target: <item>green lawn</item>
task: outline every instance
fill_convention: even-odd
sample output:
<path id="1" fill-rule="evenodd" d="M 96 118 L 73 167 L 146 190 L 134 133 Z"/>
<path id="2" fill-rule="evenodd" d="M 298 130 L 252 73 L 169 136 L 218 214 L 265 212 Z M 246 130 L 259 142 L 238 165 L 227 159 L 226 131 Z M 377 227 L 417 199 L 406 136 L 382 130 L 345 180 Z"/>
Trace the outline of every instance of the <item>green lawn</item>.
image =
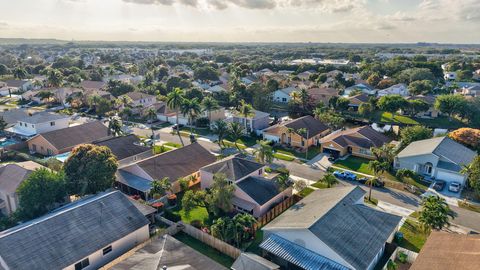
<path id="1" fill-rule="evenodd" d="M 394 118 L 392 118 L 392 114 L 388 112 L 383 112 L 380 117 L 380 121 L 382 122 L 389 123 L 398 123 L 412 125 L 417 125 L 420 123 L 417 121 L 407 116 L 401 115 L 396 114 Z"/>
<path id="2" fill-rule="evenodd" d="M 324 189 L 328 188 L 326 183 L 319 181 L 313 184 L 312 185 L 312 186 L 320 189 Z"/>
<path id="3" fill-rule="evenodd" d="M 373 172 L 368 168 L 368 164 L 370 160 L 363 158 L 351 156 L 343 160 L 339 160 L 334 163 L 334 165 L 343 168 L 355 171 L 366 174 L 373 175 Z"/>
<path id="4" fill-rule="evenodd" d="M 204 207 L 197 207 L 195 208 L 187 214 L 184 209 L 178 206 L 173 209 L 172 208 L 172 213 L 180 216 L 182 221 L 189 224 L 193 221 L 195 220 L 199 220 L 203 222 L 203 224 L 209 224 L 211 223 L 209 219 L 208 213 Z"/>
<path id="5" fill-rule="evenodd" d="M 294 161 L 295 159 L 296 158 L 290 155 L 281 154 L 277 153 L 274 153 L 273 156 L 277 159 L 287 161 Z"/>
<path id="6" fill-rule="evenodd" d="M 305 197 L 312 193 L 315 190 L 309 187 L 307 187 L 305 188 L 298 193 L 297 194 L 298 196 Z"/>
<path id="7" fill-rule="evenodd" d="M 223 145 L 225 145 L 227 147 L 236 148 L 235 143 L 227 140 L 223 140 Z M 242 150 L 247 148 L 248 147 L 242 144 L 237 142 L 238 147 Z"/>
<path id="8" fill-rule="evenodd" d="M 176 148 L 178 148 L 182 147 L 182 145 L 178 143 L 168 142 L 167 142 L 162 145 L 164 145 Z"/>
<path id="9" fill-rule="evenodd" d="M 211 135 L 211 131 L 207 128 L 193 128 L 193 133 L 199 135 L 204 136 Z M 181 127 L 180 130 L 185 132 L 189 132 L 187 133 L 190 134 L 190 127 Z"/>
<path id="10" fill-rule="evenodd" d="M 246 147 L 250 147 L 256 144 L 257 142 L 257 140 L 261 140 L 263 138 L 258 137 L 246 136 L 242 136 L 241 138 L 237 140 L 238 145 L 239 144 L 242 144 L 246 146 Z M 227 137 L 226 139 L 231 142 L 235 141 L 230 137 Z"/>
<path id="11" fill-rule="evenodd" d="M 277 145 L 272 148 L 276 151 L 276 152 L 281 153 L 286 155 L 295 156 L 295 157 L 304 159 L 306 158 L 306 154 L 304 153 L 298 152 L 292 149 L 285 148 L 281 146 Z M 313 146 L 309 148 L 308 151 L 307 159 L 311 159 L 313 158 L 320 153 L 320 147 L 315 147 Z"/>
<path id="12" fill-rule="evenodd" d="M 192 237 L 182 232 L 177 233 L 173 236 L 178 240 L 189 246 L 197 251 L 219 263 L 225 267 L 230 268 L 234 261 L 233 259 L 217 250 Z"/>
<path id="13" fill-rule="evenodd" d="M 428 236 L 429 235 L 425 234 L 421 228 L 419 223 L 411 219 L 407 219 L 399 231 L 403 233 L 403 239 L 399 245 L 400 246 L 407 249 L 418 253 L 425 243 Z"/>
<path id="14" fill-rule="evenodd" d="M 430 127 L 435 127 L 451 129 L 455 129 L 468 126 L 469 125 L 455 118 L 450 121 L 447 117 L 443 116 L 432 119 L 417 119 L 420 124 Z"/>
<path id="15" fill-rule="evenodd" d="M 255 238 L 253 242 L 246 248 L 246 251 L 249 252 L 259 255 L 262 255 L 262 250 L 259 246 L 263 240 L 263 231 L 260 229 L 259 228 L 256 232 Z"/>

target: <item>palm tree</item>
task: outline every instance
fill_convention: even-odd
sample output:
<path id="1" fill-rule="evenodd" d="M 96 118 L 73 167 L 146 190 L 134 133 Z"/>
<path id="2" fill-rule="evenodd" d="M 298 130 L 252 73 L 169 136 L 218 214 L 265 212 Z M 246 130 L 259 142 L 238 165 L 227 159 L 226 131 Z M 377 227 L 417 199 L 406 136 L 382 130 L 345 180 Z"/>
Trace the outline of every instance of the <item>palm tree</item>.
<path id="1" fill-rule="evenodd" d="M 230 138 L 231 136 L 234 141 L 235 146 L 241 153 L 242 151 L 237 144 L 237 140 L 239 140 L 243 135 L 243 129 L 239 122 L 230 122 L 229 125 L 229 132 Z"/>
<path id="2" fill-rule="evenodd" d="M 253 107 L 249 104 L 242 100 L 240 105 L 239 112 L 244 118 L 245 130 L 245 132 L 249 133 L 248 132 L 247 118 L 251 116 L 253 116 L 254 112 Z"/>
<path id="3" fill-rule="evenodd" d="M 152 194 L 152 196 L 161 196 L 167 192 L 168 191 L 169 191 L 171 192 L 171 188 L 172 186 L 170 182 L 168 177 L 164 177 L 163 179 L 157 180 L 152 181 L 151 186 L 150 192 L 148 192 Z"/>
<path id="4" fill-rule="evenodd" d="M 101 99 L 101 97 L 97 95 L 92 95 L 88 97 L 88 102 L 91 108 L 94 108 L 96 112 L 97 103 L 98 104 Z"/>
<path id="5" fill-rule="evenodd" d="M 181 106 L 181 110 L 182 114 L 187 115 L 189 120 L 190 130 L 191 136 L 193 136 L 193 129 L 194 121 L 197 115 L 200 114 L 201 110 L 200 102 L 199 102 L 198 98 L 194 98 L 190 100 L 185 98 Z"/>
<path id="6" fill-rule="evenodd" d="M 423 199 L 421 205 L 421 209 L 419 212 L 419 217 L 418 219 L 422 226 L 423 230 L 427 233 L 433 229 L 440 230 L 450 225 L 449 221 L 449 217 L 454 218 L 453 214 L 445 200 L 437 195 L 432 195 L 434 196 L 429 196 Z"/>
<path id="7" fill-rule="evenodd" d="M 289 138 L 288 143 L 290 146 L 291 140 L 291 134 L 295 132 L 295 130 L 294 129 L 289 127 L 288 129 L 287 127 L 287 133 L 289 134 Z"/>
<path id="8" fill-rule="evenodd" d="M 266 141 L 260 140 L 262 141 L 257 141 L 258 146 L 259 145 L 258 149 L 255 150 L 255 153 L 257 160 L 264 164 L 266 163 L 270 163 L 273 161 L 274 157 L 273 149 L 272 148 L 268 143 L 268 141 Z"/>
<path id="9" fill-rule="evenodd" d="M 175 110 L 176 116 L 176 120 L 177 134 L 181 142 L 182 146 L 184 146 L 184 143 L 182 137 L 181 139 L 179 124 L 179 111 L 183 102 L 184 96 L 184 95 L 183 91 L 179 88 L 174 88 L 167 96 L 167 106 Z"/>
<path id="10" fill-rule="evenodd" d="M 230 243 L 235 236 L 234 233 L 235 232 L 234 225 L 232 221 L 229 217 L 223 217 L 215 220 L 211 227 L 211 231 L 212 235 L 213 236 L 225 242 Z"/>
<path id="11" fill-rule="evenodd" d="M 385 162 L 381 162 L 377 160 L 373 160 L 368 163 L 368 168 L 373 172 L 375 177 L 371 178 L 367 180 L 367 184 L 369 185 L 369 195 L 368 199 L 371 200 L 371 195 L 373 184 L 374 186 L 378 178 L 379 178 L 381 174 L 387 170 L 388 166 L 389 165 Z"/>
<path id="12" fill-rule="evenodd" d="M 63 76 L 61 72 L 58 70 L 54 69 L 50 69 L 47 74 L 47 80 L 50 86 L 55 87 L 57 87 L 61 86 L 63 80 Z"/>
<path id="13" fill-rule="evenodd" d="M 309 103 L 310 97 L 310 96 L 307 90 L 303 88 L 300 91 L 299 95 L 301 104 L 304 112 L 306 113 L 307 111 L 307 107 Z"/>
<path id="14" fill-rule="evenodd" d="M 146 113 L 146 116 L 148 120 L 149 123 L 150 121 L 150 126 L 152 134 L 152 148 L 155 145 L 154 140 L 154 128 L 153 121 L 157 119 L 157 114 L 155 109 L 153 108 L 149 108 Z"/>
<path id="15" fill-rule="evenodd" d="M 301 99 L 300 94 L 298 91 L 292 91 L 294 92 L 290 93 L 290 96 L 293 101 L 293 102 L 298 103 L 300 103 Z"/>
<path id="16" fill-rule="evenodd" d="M 233 221 L 236 225 L 240 227 L 241 231 L 241 241 L 247 241 L 253 237 L 255 236 L 255 225 L 258 221 L 252 215 L 245 213 L 241 213 L 243 214 L 238 214 L 234 216 Z M 240 242 L 239 245 L 237 246 L 240 246 Z"/>
<path id="17" fill-rule="evenodd" d="M 16 78 L 22 80 L 26 78 L 28 74 L 26 70 L 22 68 L 16 68 L 13 73 L 14 73 L 14 78 Z"/>
<path id="18" fill-rule="evenodd" d="M 122 132 L 121 127 L 121 123 L 117 117 L 111 117 L 109 122 L 108 129 L 109 127 L 109 132 L 115 136 L 117 136 L 121 134 Z"/>
<path id="19" fill-rule="evenodd" d="M 124 108 L 128 106 L 134 101 L 127 95 L 123 95 L 119 97 L 115 100 L 116 105 L 119 106 L 123 106 Z"/>
<path id="20" fill-rule="evenodd" d="M 35 96 L 37 96 L 42 100 L 46 100 L 47 103 L 49 103 L 51 98 L 54 97 L 54 93 L 47 91 L 41 91 Z"/>
<path id="21" fill-rule="evenodd" d="M 130 118 L 133 114 L 132 110 L 130 108 L 126 107 L 120 112 L 120 114 L 125 120 L 126 121 L 128 122 L 129 116 Z"/>
<path id="22" fill-rule="evenodd" d="M 313 113 L 315 118 L 318 119 L 319 119 L 321 115 L 323 115 L 325 110 L 323 109 L 325 108 L 319 107 L 318 106 L 314 109 Z M 323 105 L 323 103 L 318 103 L 321 104 Z"/>
<path id="23" fill-rule="evenodd" d="M 297 130 L 298 135 L 299 134 L 302 135 L 302 141 L 303 141 L 305 137 L 305 142 L 306 152 L 305 159 L 308 159 L 308 155 L 309 141 L 308 143 L 309 137 L 309 130 L 306 128 L 301 128 Z"/>
<path id="24" fill-rule="evenodd" d="M 328 185 L 326 186 L 329 188 L 338 183 L 339 182 L 337 178 L 332 174 L 330 173 L 328 173 L 324 175 L 324 177 L 320 180 L 323 182 Z"/>
<path id="25" fill-rule="evenodd" d="M 207 112 L 208 114 L 209 123 L 211 120 L 211 112 L 216 110 L 219 109 L 219 106 L 217 101 L 210 96 L 208 96 L 203 99 L 202 104 L 203 110 Z"/>
<path id="26" fill-rule="evenodd" d="M 226 122 L 222 120 L 219 120 L 215 122 L 213 126 L 213 133 L 217 135 L 218 137 L 218 144 L 220 148 L 222 148 L 223 140 L 225 137 L 229 132 L 229 128 Z"/>

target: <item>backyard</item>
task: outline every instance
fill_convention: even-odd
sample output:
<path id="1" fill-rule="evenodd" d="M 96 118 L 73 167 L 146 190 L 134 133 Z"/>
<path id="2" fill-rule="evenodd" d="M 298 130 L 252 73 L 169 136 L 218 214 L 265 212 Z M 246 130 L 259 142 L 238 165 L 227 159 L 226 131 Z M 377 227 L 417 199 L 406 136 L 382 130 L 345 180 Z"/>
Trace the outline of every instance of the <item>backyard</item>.
<path id="1" fill-rule="evenodd" d="M 428 236 L 421 228 L 419 223 L 411 219 L 407 219 L 403 225 L 400 229 L 400 232 L 403 233 L 403 240 L 400 241 L 399 246 L 418 253 L 425 243 Z"/>
<path id="2" fill-rule="evenodd" d="M 187 214 L 185 210 L 182 207 L 181 198 L 182 200 L 182 194 L 178 194 L 177 205 L 167 211 L 169 213 L 164 216 L 168 219 L 172 219 L 172 221 L 176 221 L 181 220 L 187 224 L 191 224 L 192 222 L 197 220 L 202 222 L 202 224 L 210 225 L 213 220 L 209 216 L 206 208 L 202 207 L 196 207 L 191 211 Z"/>

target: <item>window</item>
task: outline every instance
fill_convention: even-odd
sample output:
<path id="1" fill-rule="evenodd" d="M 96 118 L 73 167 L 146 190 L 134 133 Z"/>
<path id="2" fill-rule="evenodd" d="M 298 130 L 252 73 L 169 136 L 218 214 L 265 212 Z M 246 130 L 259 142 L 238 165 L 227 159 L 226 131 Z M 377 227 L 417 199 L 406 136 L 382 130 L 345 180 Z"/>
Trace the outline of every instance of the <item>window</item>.
<path id="1" fill-rule="evenodd" d="M 89 266 L 89 259 L 87 258 L 75 264 L 75 270 L 80 270 L 85 268 Z"/>
<path id="2" fill-rule="evenodd" d="M 19 125 L 22 126 L 23 126 L 22 122 L 19 122 Z"/>
<path id="3" fill-rule="evenodd" d="M 103 249 L 103 255 L 105 255 L 111 252 L 112 250 L 112 246 L 111 245 Z"/>
<path id="4" fill-rule="evenodd" d="M 282 98 L 282 102 L 286 102 L 288 100 L 286 98 Z"/>
<path id="5" fill-rule="evenodd" d="M 55 122 L 53 121 L 54 122 L 50 122 L 50 126 L 55 126 Z"/>
<path id="6" fill-rule="evenodd" d="M 302 138 L 301 145 L 302 147 L 305 146 L 305 142 Z"/>

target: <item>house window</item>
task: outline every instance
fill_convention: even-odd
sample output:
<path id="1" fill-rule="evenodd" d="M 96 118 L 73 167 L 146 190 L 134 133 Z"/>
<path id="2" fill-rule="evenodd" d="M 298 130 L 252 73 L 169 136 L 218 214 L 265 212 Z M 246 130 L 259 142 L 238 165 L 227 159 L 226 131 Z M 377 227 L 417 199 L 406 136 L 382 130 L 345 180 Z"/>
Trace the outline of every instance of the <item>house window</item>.
<path id="1" fill-rule="evenodd" d="M 286 98 L 282 98 L 282 102 L 286 102 L 288 100 Z"/>
<path id="2" fill-rule="evenodd" d="M 370 150 L 362 148 L 360 148 L 358 152 L 361 154 L 366 155 L 371 155 L 371 154 Z"/>
<path id="3" fill-rule="evenodd" d="M 19 122 L 19 125 L 22 126 L 23 126 L 22 122 Z"/>
<path id="4" fill-rule="evenodd" d="M 55 122 L 53 121 L 54 122 L 50 122 L 50 126 L 55 126 Z"/>
<path id="5" fill-rule="evenodd" d="M 85 268 L 89 266 L 89 259 L 87 258 L 75 264 L 75 270 L 80 270 Z"/>
<path id="6" fill-rule="evenodd" d="M 305 142 L 302 138 L 301 145 L 302 147 L 305 146 Z"/>
<path id="7" fill-rule="evenodd" d="M 112 250 L 112 246 L 111 245 L 103 249 L 103 255 L 105 255 L 111 252 Z"/>

